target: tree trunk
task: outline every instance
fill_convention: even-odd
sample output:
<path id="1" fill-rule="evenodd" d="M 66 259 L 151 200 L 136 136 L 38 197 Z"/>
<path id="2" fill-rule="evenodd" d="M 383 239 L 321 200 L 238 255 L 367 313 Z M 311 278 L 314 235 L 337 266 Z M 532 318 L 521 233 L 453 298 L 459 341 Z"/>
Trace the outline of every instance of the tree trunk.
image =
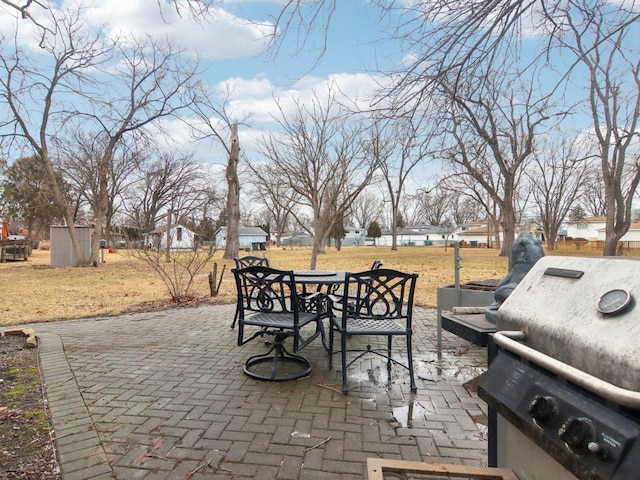
<path id="1" fill-rule="evenodd" d="M 500 256 L 506 256 L 510 257 L 512 247 L 514 242 L 515 236 L 515 227 L 516 223 L 515 218 L 515 213 L 508 207 L 503 210 L 502 218 L 503 236 L 503 241 Z"/>
<path id="2" fill-rule="evenodd" d="M 238 134 L 238 125 L 236 123 L 231 126 L 231 142 L 226 173 L 228 191 L 227 196 L 227 235 L 225 251 L 223 258 L 230 259 L 237 257 L 239 250 L 239 231 L 240 215 L 239 182 L 237 170 L 239 161 L 239 154 L 240 150 Z"/>
<path id="3" fill-rule="evenodd" d="M 172 220 L 173 210 L 174 209 L 170 208 L 167 215 L 166 236 L 166 248 L 165 253 L 166 261 L 169 262 L 171 261 L 171 238 Z"/>
<path id="4" fill-rule="evenodd" d="M 312 249 L 312 253 L 310 263 L 310 270 L 314 270 L 316 269 L 317 261 L 319 251 L 319 246 L 317 241 L 314 241 L 314 243 Z"/>
<path id="5" fill-rule="evenodd" d="M 83 252 L 80 243 L 74 224 L 75 219 L 71 212 L 71 208 L 61 192 L 57 183 L 55 172 L 53 166 L 48 158 L 48 153 L 45 148 L 39 152 L 40 158 L 47 173 L 47 179 L 49 188 L 52 193 L 54 202 L 63 213 L 63 216 L 67 224 L 67 227 L 72 245 L 77 261 L 78 266 L 84 266 L 89 263 Z"/>
<path id="6" fill-rule="evenodd" d="M 101 181 L 99 196 L 97 204 L 94 208 L 95 214 L 95 226 L 91 241 L 91 253 L 89 261 L 90 264 L 97 267 L 101 265 L 100 252 L 101 254 L 100 243 L 102 239 L 107 240 L 104 226 L 106 223 L 106 214 L 108 202 L 106 191 L 106 180 L 103 186 Z"/>
<path id="7" fill-rule="evenodd" d="M 392 228 L 391 226 L 392 242 L 391 249 L 392 251 L 396 251 L 398 250 L 397 241 L 397 234 L 398 230 L 397 223 L 397 212 L 392 213 Z"/>

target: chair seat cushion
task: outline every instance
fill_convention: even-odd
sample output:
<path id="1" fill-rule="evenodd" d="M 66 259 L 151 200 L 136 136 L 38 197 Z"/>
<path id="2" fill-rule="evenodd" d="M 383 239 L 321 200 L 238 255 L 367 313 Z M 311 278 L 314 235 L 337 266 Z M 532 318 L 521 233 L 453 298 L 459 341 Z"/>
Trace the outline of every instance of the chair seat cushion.
<path id="1" fill-rule="evenodd" d="M 353 318 L 349 318 L 347 321 L 346 333 L 353 335 L 363 334 L 362 335 L 379 333 L 377 334 L 406 334 L 407 330 L 404 324 L 400 324 L 393 320 L 389 319 L 354 318 Z M 334 319 L 333 324 L 339 330 L 343 330 L 339 319 Z"/>
<path id="2" fill-rule="evenodd" d="M 264 326 L 272 328 L 279 328 L 292 329 L 294 325 L 292 313 L 263 312 L 258 312 L 245 317 L 244 324 L 251 325 Z M 303 326 L 318 319 L 318 314 L 313 313 L 299 312 L 299 327 Z"/>

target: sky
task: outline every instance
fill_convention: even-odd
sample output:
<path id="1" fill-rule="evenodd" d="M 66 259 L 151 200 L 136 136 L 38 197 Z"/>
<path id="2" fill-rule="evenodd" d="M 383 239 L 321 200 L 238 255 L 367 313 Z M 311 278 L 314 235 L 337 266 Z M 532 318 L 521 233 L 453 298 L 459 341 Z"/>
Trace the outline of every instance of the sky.
<path id="1" fill-rule="evenodd" d="M 183 8 L 180 17 L 172 6 L 165 5 L 164 0 L 102 0 L 98 2 L 85 2 L 91 12 L 87 16 L 95 25 L 104 24 L 109 35 L 123 34 L 126 39 L 145 33 L 168 37 L 195 57 L 199 57 L 204 79 L 215 91 L 232 91 L 230 112 L 233 117 L 250 125 L 240 125 L 240 140 L 244 155 L 251 156 L 256 152 L 256 142 L 262 131 L 275 127 L 272 116 L 275 111 L 274 98 L 287 108 L 293 108 L 293 99 L 309 100 L 315 92 L 326 91 L 328 84 L 336 84 L 349 99 L 371 96 L 380 78 L 374 72 L 402 59 L 403 54 L 382 40 L 383 32 L 366 0 L 340 0 L 327 36 L 326 51 L 321 56 L 319 50 L 324 44 L 321 28 L 315 29 L 303 51 L 298 52 L 293 37 L 274 59 L 266 50 L 264 31 L 273 25 L 273 19 L 282 9 L 283 0 L 225 0 L 212 9 L 209 21 L 193 21 Z M 200 144 L 195 152 L 203 161 L 221 164 L 226 160 L 217 146 Z M 0 32 L 6 34 L 15 28 L 15 12 L 0 3 Z M 177 122 L 168 127 L 175 139 L 184 138 L 184 144 L 194 148 L 183 125 Z M 30 11 L 36 21 L 45 22 L 45 12 L 34 4 Z M 49 6 L 62 8 L 76 2 L 49 0 Z M 26 40 L 30 27 L 25 20 L 18 20 Z M 31 48 L 37 48 L 35 40 L 30 40 Z"/>
<path id="2" fill-rule="evenodd" d="M 366 98 L 372 95 L 383 77 L 377 73 L 398 66 L 409 53 L 387 40 L 386 21 L 378 21 L 376 10 L 369 5 L 369 0 L 339 0 L 326 39 L 327 50 L 321 55 L 319 50 L 324 44 L 322 27 L 313 29 L 303 50 L 298 51 L 294 36 L 289 36 L 289 41 L 274 59 L 266 50 L 264 35 L 280 12 L 286 0 L 224 0 L 217 3 L 207 21 L 192 21 L 184 8 L 181 16 L 164 0 L 102 0 L 98 2 L 86 1 L 87 17 L 95 26 L 104 25 L 108 34 L 132 39 L 145 33 L 168 37 L 175 43 L 184 47 L 187 54 L 200 58 L 204 81 L 215 91 L 232 91 L 230 117 L 248 123 L 240 127 L 241 148 L 246 158 L 257 158 L 256 144 L 261 132 L 276 128 L 272 116 L 276 111 L 275 98 L 288 111 L 293 111 L 295 98 L 305 103 L 317 92 L 326 92 L 328 84 L 334 84 L 349 99 Z M 200 161 L 221 166 L 227 161 L 224 151 L 215 144 L 194 144 L 182 122 L 166 125 L 174 140 L 193 150 Z M 14 29 L 16 12 L 0 3 L 0 33 L 6 35 Z M 430 164 L 415 172 L 416 181 L 412 188 L 415 192 L 440 166 Z M 37 42 L 29 34 L 30 23 L 25 20 L 18 20 L 25 39 L 30 38 L 30 47 L 37 49 Z M 52 8 L 75 5 L 78 0 L 48 0 Z M 33 3 L 30 12 L 37 21 L 44 21 L 45 12 Z"/>

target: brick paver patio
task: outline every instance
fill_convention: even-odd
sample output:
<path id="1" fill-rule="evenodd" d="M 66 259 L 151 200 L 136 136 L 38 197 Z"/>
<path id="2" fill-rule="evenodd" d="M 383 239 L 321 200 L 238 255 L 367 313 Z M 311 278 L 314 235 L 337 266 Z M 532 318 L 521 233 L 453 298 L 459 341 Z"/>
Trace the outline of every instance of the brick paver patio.
<path id="1" fill-rule="evenodd" d="M 364 479 L 368 456 L 486 466 L 486 404 L 476 396 L 473 379 L 486 368 L 485 350 L 443 331 L 443 351 L 437 352 L 435 310 L 418 308 L 414 311 L 414 349 L 418 394 L 411 394 L 406 372 L 396 367 L 389 385 L 384 360 L 372 354 L 350 368 L 350 394 L 340 393 L 340 360 L 336 357 L 333 370 L 327 370 L 327 358 L 319 340 L 301 352 L 314 364 L 311 376 L 300 380 L 280 383 L 259 382 L 246 377 L 241 370 L 245 359 L 266 347 L 258 340 L 239 348 L 236 344 L 236 331 L 229 328 L 234 314 L 233 304 L 33 325 L 40 340 L 40 356 L 65 479 L 245 479 Z"/>

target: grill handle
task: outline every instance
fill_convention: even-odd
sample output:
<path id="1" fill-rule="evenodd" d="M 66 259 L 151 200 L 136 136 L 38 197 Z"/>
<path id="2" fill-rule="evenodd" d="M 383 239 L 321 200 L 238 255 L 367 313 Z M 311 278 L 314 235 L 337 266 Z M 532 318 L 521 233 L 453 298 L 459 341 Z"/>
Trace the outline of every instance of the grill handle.
<path id="1" fill-rule="evenodd" d="M 519 331 L 499 331 L 493 334 L 493 341 L 499 346 L 581 387 L 617 404 L 636 409 L 640 409 L 640 393 L 635 391 L 622 388 L 600 379 L 518 342 L 526 338 L 526 333 Z"/>

